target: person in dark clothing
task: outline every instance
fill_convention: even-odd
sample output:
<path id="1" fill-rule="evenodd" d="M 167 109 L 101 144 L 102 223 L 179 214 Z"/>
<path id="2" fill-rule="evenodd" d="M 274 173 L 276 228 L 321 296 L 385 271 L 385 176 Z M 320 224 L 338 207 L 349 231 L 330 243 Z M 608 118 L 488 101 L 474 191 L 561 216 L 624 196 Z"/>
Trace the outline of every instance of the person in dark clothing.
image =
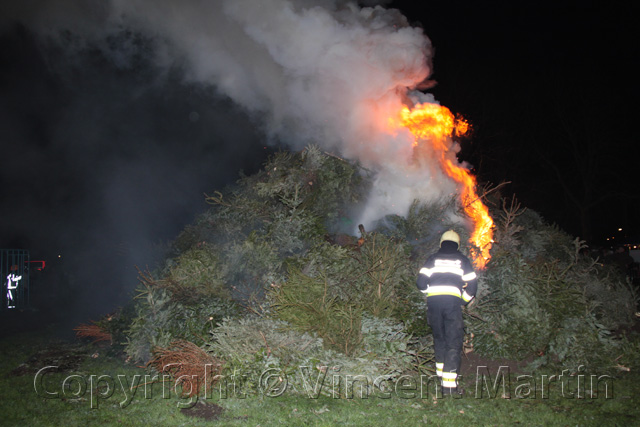
<path id="1" fill-rule="evenodd" d="M 417 288 L 427 296 L 428 323 L 431 327 L 433 332 L 436 368 L 436 373 L 442 380 L 442 388 L 443 396 L 462 392 L 457 386 L 457 382 L 461 361 L 464 333 L 464 325 L 462 317 L 462 306 L 470 303 L 476 295 L 477 287 L 477 276 L 468 258 L 459 251 L 460 237 L 455 231 L 449 230 L 442 235 L 439 250 L 429 257 L 420 271 L 417 282 Z"/>

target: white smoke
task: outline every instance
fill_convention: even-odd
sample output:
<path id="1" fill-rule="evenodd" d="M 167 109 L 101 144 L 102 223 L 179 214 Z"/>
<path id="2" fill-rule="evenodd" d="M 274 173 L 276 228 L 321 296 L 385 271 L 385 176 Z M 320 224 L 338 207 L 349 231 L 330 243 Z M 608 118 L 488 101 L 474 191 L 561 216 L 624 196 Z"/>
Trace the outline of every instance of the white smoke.
<path id="1" fill-rule="evenodd" d="M 126 30 L 138 32 L 153 40 L 155 59 L 160 67 L 181 67 L 189 81 L 212 87 L 254 115 L 270 138 L 284 142 L 297 149 L 311 142 L 350 159 L 357 160 L 376 173 L 374 188 L 360 220 L 366 226 L 387 214 L 405 215 L 413 199 L 430 200 L 456 191 L 456 185 L 444 176 L 436 162 L 417 168 L 412 163 L 412 139 L 407 131 L 389 132 L 388 119 L 413 97 L 422 96 L 421 101 L 435 102 L 430 96 L 409 92 L 430 76 L 431 44 L 421 29 L 411 27 L 399 11 L 378 6 L 360 7 L 351 2 L 332 0 L 146 0 L 76 1 L 66 0 L 64 8 L 50 6 L 54 3 L 32 1 L 4 10 L 5 19 L 26 19 L 49 37 L 57 37 L 63 29 L 96 41 Z M 126 64 L 126 52 L 115 50 L 110 52 L 112 60 Z"/>

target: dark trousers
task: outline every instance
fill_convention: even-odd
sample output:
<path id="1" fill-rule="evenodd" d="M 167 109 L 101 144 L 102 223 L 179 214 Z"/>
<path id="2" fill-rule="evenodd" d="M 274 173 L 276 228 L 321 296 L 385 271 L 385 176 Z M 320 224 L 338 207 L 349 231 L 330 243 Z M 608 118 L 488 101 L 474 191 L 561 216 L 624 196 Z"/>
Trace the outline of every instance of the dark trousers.
<path id="1" fill-rule="evenodd" d="M 433 332 L 435 356 L 436 363 L 443 363 L 443 373 L 454 373 L 458 374 L 460 370 L 461 358 L 464 334 L 464 325 L 462 315 L 462 310 L 459 298 L 448 296 L 432 296 L 427 299 L 428 309 L 428 323 L 431 327 Z"/>

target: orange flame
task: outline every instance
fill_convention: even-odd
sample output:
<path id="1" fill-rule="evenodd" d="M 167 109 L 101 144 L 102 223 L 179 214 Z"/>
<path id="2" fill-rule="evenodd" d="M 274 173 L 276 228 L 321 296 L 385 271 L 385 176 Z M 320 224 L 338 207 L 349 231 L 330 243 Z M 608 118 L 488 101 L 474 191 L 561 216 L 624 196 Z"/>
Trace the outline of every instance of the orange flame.
<path id="1" fill-rule="evenodd" d="M 465 212 L 471 219 L 474 225 L 474 229 L 471 235 L 472 253 L 476 267 L 483 269 L 490 258 L 490 251 L 493 235 L 493 221 L 489 214 L 487 206 L 483 204 L 476 191 L 476 179 L 468 170 L 458 165 L 455 157 L 450 154 L 452 144 L 451 137 L 464 135 L 469 130 L 469 124 L 461 119 L 456 120 L 453 114 L 445 107 L 435 104 L 424 103 L 415 105 L 412 110 L 404 106 L 400 113 L 400 124 L 408 129 L 413 135 L 415 139 L 413 143 L 414 151 L 418 155 L 422 152 L 435 152 L 439 162 L 447 175 L 462 185 L 461 199 Z"/>

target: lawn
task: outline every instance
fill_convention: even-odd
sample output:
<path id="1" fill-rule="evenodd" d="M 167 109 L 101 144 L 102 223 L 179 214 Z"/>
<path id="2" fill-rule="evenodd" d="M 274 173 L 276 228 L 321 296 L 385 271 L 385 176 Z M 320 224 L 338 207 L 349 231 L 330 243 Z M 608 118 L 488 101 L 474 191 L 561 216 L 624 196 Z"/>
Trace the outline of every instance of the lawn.
<path id="1" fill-rule="evenodd" d="M 640 389 L 638 372 L 609 372 L 609 377 L 595 376 L 601 379 L 598 389 L 591 393 L 589 387 L 590 371 L 580 377 L 549 379 L 551 373 L 522 377 L 512 372 L 503 390 L 502 384 L 494 384 L 497 374 L 495 369 L 480 381 L 470 374 L 464 379 L 465 395 L 460 398 L 439 398 L 429 389 L 421 391 L 417 379 L 410 377 L 385 390 L 376 389 L 366 398 L 358 397 L 359 386 L 354 382 L 353 395 L 347 396 L 345 390 L 337 390 L 333 397 L 320 395 L 316 398 L 287 389 L 269 393 L 235 391 L 229 382 L 226 396 L 221 396 L 218 389 L 198 399 L 178 396 L 169 383 L 164 384 L 153 380 L 144 369 L 125 363 L 122 356 L 107 346 L 46 338 L 46 331 L 8 336 L 0 340 L 1 380 L 0 384 L 2 425 L 58 426 L 89 425 L 210 425 L 214 419 L 217 425 L 311 425 L 315 426 L 346 425 L 572 425 L 633 425 L 640 417 L 640 410 L 635 399 Z M 510 398 L 502 398 L 505 389 Z"/>

